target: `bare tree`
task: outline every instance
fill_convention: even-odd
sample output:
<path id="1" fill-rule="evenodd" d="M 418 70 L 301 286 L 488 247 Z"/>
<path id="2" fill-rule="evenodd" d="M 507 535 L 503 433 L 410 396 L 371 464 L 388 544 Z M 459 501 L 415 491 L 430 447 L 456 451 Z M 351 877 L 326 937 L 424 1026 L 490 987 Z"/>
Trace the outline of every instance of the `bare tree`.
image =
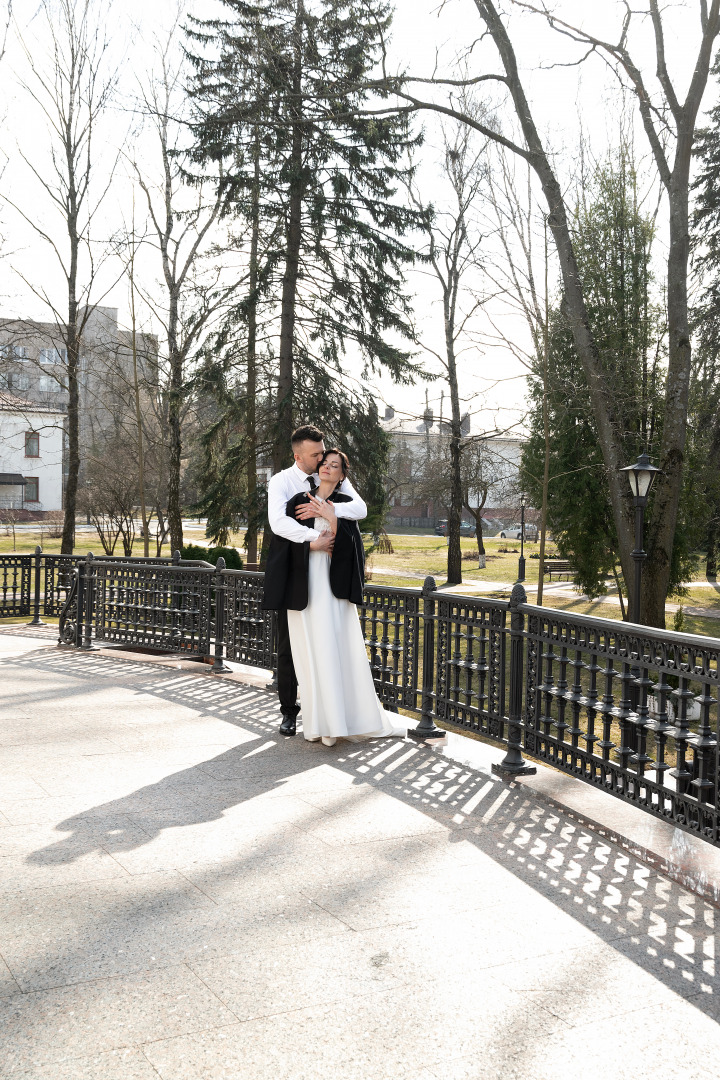
<path id="1" fill-rule="evenodd" d="M 640 612 L 633 612 L 633 618 L 664 627 L 665 604 L 681 484 L 687 425 L 691 357 L 687 289 L 689 248 L 688 189 L 696 120 L 707 83 L 713 47 L 720 32 L 720 0 L 699 1 L 700 42 L 685 100 L 680 99 L 667 70 L 664 20 L 657 0 L 649 0 L 640 8 L 634 8 L 625 0 L 622 25 L 615 41 L 604 40 L 556 16 L 545 4 L 511 0 L 515 7 L 542 15 L 555 29 L 584 50 L 577 62 L 591 55 L 601 55 L 621 80 L 635 94 L 643 126 L 669 203 L 669 242 L 667 271 L 669 351 L 661 458 L 662 475 L 657 483 L 653 513 L 648 534 L 649 557 Z M 623 440 L 588 315 L 561 183 L 539 131 L 520 74 L 516 53 L 503 16 L 494 0 L 473 0 L 487 37 L 494 43 L 501 69 L 468 80 L 402 77 L 383 81 L 384 88 L 391 84 L 405 104 L 404 111 L 430 110 L 459 120 L 527 161 L 539 179 L 548 208 L 548 223 L 557 249 L 564 289 L 563 306 L 584 371 L 608 476 L 611 503 L 625 578 L 632 581 L 633 528 L 629 492 L 620 470 L 624 465 Z M 422 99 L 412 87 L 424 83 L 443 87 L 487 83 L 506 90 L 522 136 L 518 141 L 461 110 L 450 97 L 446 103 Z M 654 98 L 629 48 L 630 27 L 645 17 L 652 27 L 659 94 Z"/>
<path id="2" fill-rule="evenodd" d="M 176 24 L 165 43 L 156 47 L 157 77 L 142 90 L 141 111 L 153 126 L 156 136 L 158 176 L 154 182 L 137 160 L 133 162 L 133 168 L 146 198 L 153 242 L 161 265 L 163 293 L 160 303 L 146 290 L 143 297 L 163 327 L 167 368 L 168 484 L 167 511 L 172 550 L 180 550 L 183 542 L 180 490 L 183 449 L 182 427 L 188 392 L 188 366 L 201 347 L 210 324 L 232 295 L 236 284 L 222 284 L 220 270 L 211 266 L 213 228 L 219 219 L 223 204 L 222 187 L 218 188 L 208 200 L 205 185 L 197 183 L 194 199 L 190 200 L 182 160 L 183 138 L 186 128 L 182 118 L 183 72 L 182 62 L 174 63 Z"/>
<path id="3" fill-rule="evenodd" d="M 21 43 L 33 78 L 22 83 L 45 117 L 50 140 L 50 167 L 32 163 L 22 148 L 19 153 L 48 197 L 51 205 L 62 220 L 67 236 L 62 240 L 38 222 L 37 209 L 14 207 L 54 254 L 66 285 L 64 308 L 54 301 L 42 284 L 23 278 L 30 289 L 52 311 L 57 327 L 57 345 L 52 369 L 47 372 L 57 378 L 56 363 L 61 367 L 68 394 L 67 437 L 67 477 L 64 496 L 65 513 L 61 552 L 71 553 L 74 546 L 78 480 L 80 468 L 79 421 L 79 375 L 84 334 L 96 302 L 92 302 L 99 266 L 94 246 L 96 217 L 110 181 L 96 195 L 96 127 L 112 95 L 116 77 L 106 70 L 106 42 L 99 30 L 93 0 L 41 0 L 41 8 L 50 39 L 49 64 L 26 42 Z"/>
<path id="4" fill-rule="evenodd" d="M 483 302 L 477 292 L 477 273 L 483 234 L 474 211 L 486 179 L 487 167 L 485 152 L 486 140 L 479 144 L 475 133 L 467 125 L 454 125 L 443 128 L 442 171 L 451 191 L 447 206 L 430 217 L 425 215 L 429 263 L 440 287 L 442 297 L 444 352 L 427 349 L 439 362 L 448 386 L 451 405 L 450 426 L 450 496 L 448 512 L 448 543 L 447 582 L 453 584 L 462 583 L 462 558 L 460 540 L 460 526 L 463 504 L 461 457 L 463 441 L 463 416 L 460 396 L 458 363 L 467 343 L 469 329 Z M 418 211 L 423 214 L 423 202 L 412 187 L 411 196 Z M 468 99 L 463 107 L 470 113 L 483 114 Z"/>
<path id="5" fill-rule="evenodd" d="M 544 296 L 539 287 L 536 272 L 535 236 L 537 211 L 533 197 L 530 166 L 527 166 L 527 181 L 522 187 L 518 185 L 509 152 L 504 148 L 499 148 L 497 167 L 489 176 L 487 199 L 499 248 L 499 259 L 487 260 L 484 268 L 497 295 L 516 313 L 521 316 L 528 330 L 529 348 L 524 348 L 503 330 L 498 319 L 490 315 L 491 334 L 489 340 L 509 350 L 528 372 L 534 372 L 541 379 L 544 447 L 541 508 L 540 512 L 538 586 L 536 603 L 542 605 L 543 596 L 549 484 L 550 480 L 550 438 L 548 404 L 549 320 L 549 267 L 547 219 L 543 218 L 543 274 Z"/>

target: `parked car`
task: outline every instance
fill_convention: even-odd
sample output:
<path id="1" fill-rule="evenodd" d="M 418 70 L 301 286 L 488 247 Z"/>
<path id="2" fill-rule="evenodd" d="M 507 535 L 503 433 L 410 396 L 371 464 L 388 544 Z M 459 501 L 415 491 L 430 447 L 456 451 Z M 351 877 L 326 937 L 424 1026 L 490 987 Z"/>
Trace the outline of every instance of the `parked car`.
<path id="1" fill-rule="evenodd" d="M 522 526 L 518 523 L 502 530 L 499 534 L 500 538 L 509 539 L 520 540 L 522 535 Z M 526 523 L 524 532 L 525 540 L 536 541 L 538 537 L 538 530 L 536 525 Z"/>
<path id="2" fill-rule="evenodd" d="M 475 524 L 471 522 L 461 521 L 460 526 L 460 536 L 471 537 L 475 537 L 476 533 L 476 528 Z M 434 531 L 436 535 L 447 536 L 448 532 L 448 523 L 447 519 L 440 519 L 437 523 Z"/>

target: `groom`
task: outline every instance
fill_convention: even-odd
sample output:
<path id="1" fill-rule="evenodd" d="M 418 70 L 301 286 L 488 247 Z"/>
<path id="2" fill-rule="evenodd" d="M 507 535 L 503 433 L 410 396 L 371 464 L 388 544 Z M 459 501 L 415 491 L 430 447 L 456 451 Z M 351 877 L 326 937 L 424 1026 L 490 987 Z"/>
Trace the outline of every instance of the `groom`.
<path id="1" fill-rule="evenodd" d="M 298 521 L 286 514 L 287 502 L 300 492 L 314 493 L 319 483 L 317 470 L 325 450 L 323 433 L 314 425 L 304 425 L 294 431 L 291 440 L 295 464 L 271 477 L 268 486 L 268 519 L 272 535 L 265 572 L 262 608 L 278 611 L 277 626 L 278 689 L 282 718 L 279 733 L 288 737 L 296 735 L 296 719 L 299 709 L 297 702 L 297 681 L 290 646 L 285 597 L 292 573 L 292 562 L 289 556 L 289 544 L 310 542 L 310 549 L 331 553 L 334 539 L 331 533 L 318 531 L 302 523 L 302 519 L 312 519 L 316 516 L 311 504 L 303 504 L 297 509 Z M 346 478 L 338 490 L 350 497 L 351 501 L 334 504 L 336 516 L 361 521 L 367 514 L 367 506 Z"/>

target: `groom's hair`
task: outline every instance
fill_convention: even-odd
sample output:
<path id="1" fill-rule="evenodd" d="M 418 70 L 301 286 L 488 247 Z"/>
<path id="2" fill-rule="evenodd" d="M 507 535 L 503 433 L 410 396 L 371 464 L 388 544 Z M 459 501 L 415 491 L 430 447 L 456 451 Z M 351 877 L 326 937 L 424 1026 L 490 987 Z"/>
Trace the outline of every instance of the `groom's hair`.
<path id="1" fill-rule="evenodd" d="M 305 441 L 320 442 L 324 441 L 324 433 L 313 425 L 304 425 L 299 427 L 292 433 L 291 440 L 291 444 L 293 447 Z"/>

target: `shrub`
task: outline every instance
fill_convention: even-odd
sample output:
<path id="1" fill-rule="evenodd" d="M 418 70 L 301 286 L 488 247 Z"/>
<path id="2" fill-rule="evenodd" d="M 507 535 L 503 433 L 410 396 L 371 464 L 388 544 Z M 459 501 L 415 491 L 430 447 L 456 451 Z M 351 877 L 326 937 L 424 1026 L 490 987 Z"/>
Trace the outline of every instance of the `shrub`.
<path id="1" fill-rule="evenodd" d="M 182 559 L 210 561 L 209 554 L 207 549 L 198 545 L 192 544 L 187 544 L 182 547 L 180 554 Z"/>
<path id="2" fill-rule="evenodd" d="M 182 559 L 201 560 L 216 565 L 219 558 L 223 557 L 227 569 L 239 570 L 243 568 L 243 560 L 235 547 L 216 547 L 206 548 L 193 544 L 185 544 L 181 550 Z"/>
<path id="3" fill-rule="evenodd" d="M 237 549 L 233 547 L 214 547 L 207 550 L 205 558 L 216 565 L 218 560 L 221 556 L 225 561 L 225 565 L 227 569 L 240 570 L 243 568 L 243 561 Z"/>

